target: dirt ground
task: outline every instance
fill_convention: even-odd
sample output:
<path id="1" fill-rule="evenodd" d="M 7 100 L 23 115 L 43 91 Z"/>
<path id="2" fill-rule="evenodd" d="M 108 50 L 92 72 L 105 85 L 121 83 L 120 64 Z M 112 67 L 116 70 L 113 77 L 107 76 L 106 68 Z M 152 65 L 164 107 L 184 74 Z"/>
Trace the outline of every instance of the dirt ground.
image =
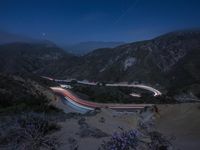
<path id="1" fill-rule="evenodd" d="M 157 129 L 162 133 L 169 136 L 173 136 L 176 138 L 173 143 L 176 147 L 176 149 L 185 150 L 199 150 L 200 148 L 200 104 L 198 103 L 194 103 L 192 104 L 185 104 L 165 105 L 160 105 L 159 107 L 160 117 L 157 118 L 156 123 Z"/>
<path id="2" fill-rule="evenodd" d="M 60 131 L 56 133 L 56 136 L 59 137 L 61 143 L 64 143 L 60 146 L 59 150 L 69 150 L 74 149 L 69 147 L 74 147 L 77 142 L 78 148 L 78 150 L 96 150 L 101 146 L 102 142 L 108 138 L 109 137 L 103 137 L 97 138 L 99 137 L 90 136 L 80 137 L 79 133 L 85 129 L 81 129 L 81 125 L 78 123 L 82 117 L 83 119 L 84 117 L 85 123 L 89 125 L 89 129 L 93 129 L 92 130 L 96 129 L 100 130 L 100 132 L 106 133 L 108 136 L 113 134 L 115 132 L 121 132 L 122 130 L 123 129 L 128 131 L 134 128 L 136 128 L 138 122 L 138 118 L 136 113 L 116 113 L 115 111 L 107 109 L 102 109 L 101 112 L 94 116 L 87 116 L 75 118 L 68 119 L 64 122 L 60 122 L 59 125 L 62 127 Z M 74 139 L 73 143 L 72 141 L 71 143 L 69 139 Z"/>
<path id="3" fill-rule="evenodd" d="M 81 118 L 85 118 L 85 123 L 89 125 L 89 128 L 95 129 L 99 129 L 100 131 L 105 133 L 109 135 L 117 131 L 121 131 L 121 129 L 129 130 L 137 127 L 138 119 L 138 113 L 115 113 L 115 111 L 104 109 L 99 114 L 92 116 L 87 116 L 76 118 L 67 119 L 65 122 L 59 122 L 60 126 L 62 127 L 60 131 L 55 134 L 58 136 L 62 144 L 58 150 L 69 150 L 73 149 L 75 145 L 78 145 L 78 150 L 96 150 L 107 137 L 96 138 L 91 136 L 80 137 L 79 133 L 82 131 L 81 126 L 78 122 Z M 161 105 L 158 105 L 159 115 L 155 118 L 156 130 L 162 133 L 168 137 L 174 137 L 173 144 L 175 146 L 175 150 L 200 150 L 200 103 L 190 103 L 186 104 Z M 53 104 L 62 109 L 67 113 L 74 112 L 73 109 L 69 108 L 58 100 Z M 147 116 L 151 116 L 151 114 L 147 114 Z"/>

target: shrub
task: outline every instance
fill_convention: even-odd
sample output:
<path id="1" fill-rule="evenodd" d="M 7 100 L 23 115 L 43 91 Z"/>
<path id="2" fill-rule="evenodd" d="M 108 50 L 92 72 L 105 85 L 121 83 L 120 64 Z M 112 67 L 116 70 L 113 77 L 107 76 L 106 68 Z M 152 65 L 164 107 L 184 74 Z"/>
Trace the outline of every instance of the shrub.
<path id="1" fill-rule="evenodd" d="M 43 147 L 49 149 L 55 149 L 58 147 L 59 143 L 56 137 L 52 137 L 48 136 L 48 134 L 59 129 L 59 127 L 54 123 L 50 122 L 48 118 L 44 115 L 36 113 L 30 113 L 26 115 L 21 115 L 17 117 L 16 117 L 14 121 L 6 122 L 0 126 L 0 148 L 20 150 L 22 149 L 37 150 L 41 147 Z"/>
<path id="2" fill-rule="evenodd" d="M 102 145 L 102 148 L 106 150 L 129 150 L 130 148 L 134 149 L 138 144 L 138 139 L 137 137 L 139 133 L 137 130 L 132 130 L 128 132 L 116 133 L 114 133 L 111 138 L 108 142 L 104 142 Z"/>
<path id="3" fill-rule="evenodd" d="M 106 142 L 104 141 L 101 147 L 104 150 L 140 150 L 142 146 L 144 150 L 168 150 L 172 148 L 171 140 L 174 140 L 172 139 L 168 139 L 160 133 L 155 131 L 153 132 L 142 132 L 138 130 L 132 130 L 127 132 L 123 131 L 122 133 L 114 133 L 110 139 Z M 146 141 L 143 139 L 147 138 L 150 139 Z"/>

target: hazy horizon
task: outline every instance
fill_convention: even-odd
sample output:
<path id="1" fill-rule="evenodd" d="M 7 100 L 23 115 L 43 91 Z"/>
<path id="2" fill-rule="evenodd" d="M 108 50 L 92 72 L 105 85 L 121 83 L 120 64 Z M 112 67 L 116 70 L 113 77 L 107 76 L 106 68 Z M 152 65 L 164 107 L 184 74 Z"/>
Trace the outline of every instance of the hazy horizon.
<path id="1" fill-rule="evenodd" d="M 180 1 L 182 0 L 172 1 L 172 0 L 161 2 L 158 0 L 153 1 L 141 0 L 118 0 L 116 1 L 112 0 L 108 1 L 104 0 L 100 1 L 95 1 L 89 0 L 83 1 L 79 0 L 69 1 L 57 1 L 53 0 L 47 1 L 32 0 L 28 1 L 20 0 L 15 1 L 13 0 L 2 0 L 0 7 L 0 28 L 1 30 L 26 36 L 38 39 L 46 39 L 58 43 L 78 43 L 88 41 L 102 41 L 131 42 L 150 39 L 165 33 L 186 28 L 200 27 L 200 10 L 199 8 L 200 2 L 196 0 L 188 0 Z"/>

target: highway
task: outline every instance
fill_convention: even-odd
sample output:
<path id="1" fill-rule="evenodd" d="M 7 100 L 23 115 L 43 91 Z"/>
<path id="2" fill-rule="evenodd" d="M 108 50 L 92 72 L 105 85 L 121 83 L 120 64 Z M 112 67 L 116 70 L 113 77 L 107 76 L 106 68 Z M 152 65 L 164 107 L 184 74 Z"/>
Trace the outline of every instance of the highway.
<path id="1" fill-rule="evenodd" d="M 105 86 L 109 86 L 113 87 L 111 86 L 115 87 L 113 86 L 129 87 L 134 87 L 144 89 L 150 91 L 154 93 L 154 96 L 158 96 L 163 94 L 162 93 L 156 89 L 152 87 L 146 85 L 140 84 L 135 84 L 119 83 L 115 83 L 113 84 L 105 84 Z M 88 85 L 92 85 L 94 86 L 98 84 L 98 82 L 92 82 L 86 81 L 88 80 L 82 81 L 77 80 L 76 79 L 77 83 Z M 75 80 L 75 79 L 62 80 L 54 79 L 49 77 L 41 76 L 43 78 L 53 81 L 68 82 L 72 82 L 70 81 Z"/>
<path id="2" fill-rule="evenodd" d="M 74 93 L 68 89 L 65 89 L 61 87 L 51 87 L 52 90 L 56 93 L 64 97 L 66 101 L 78 108 L 88 110 L 93 110 L 96 108 L 108 108 L 118 110 L 126 110 L 139 109 L 143 109 L 143 108 L 148 106 L 152 106 L 152 104 L 123 104 L 105 103 L 97 103 L 81 99 Z M 144 89 L 150 91 L 154 93 L 154 96 L 158 96 L 163 94 L 162 93 L 156 89 L 152 87 L 146 85 L 136 84 L 117 83 L 116 83 L 114 84 L 105 84 L 105 86 L 116 87 L 116 86 L 127 87 L 134 87 Z M 98 84 L 98 82 L 79 81 L 76 81 L 81 84 L 92 85 L 94 86 Z M 69 80 L 60 80 L 54 79 L 47 77 L 42 76 L 42 78 L 44 78 L 52 81 L 69 82 L 71 81 Z M 135 93 L 131 93 L 130 96 L 140 97 L 140 95 Z"/>
<path id="3" fill-rule="evenodd" d="M 105 86 L 115 87 L 113 86 L 117 87 L 121 87 L 119 86 L 124 87 L 134 87 L 144 89 L 152 92 L 153 94 L 154 92 L 154 96 L 158 96 L 163 94 L 162 93 L 156 89 L 152 87 L 146 85 L 140 84 L 134 84 L 120 83 L 115 83 L 113 84 L 105 84 Z M 99 83 L 94 82 L 82 81 L 76 81 L 81 84 L 92 85 L 96 85 Z M 138 96 L 140 95 L 136 96 L 136 97 L 140 97 Z M 133 95 L 135 95 L 134 93 Z"/>
<path id="4" fill-rule="evenodd" d="M 121 104 L 105 103 L 97 103 L 88 101 L 81 99 L 72 92 L 70 90 L 61 88 L 62 87 L 51 87 L 52 90 L 56 93 L 66 98 L 66 100 L 70 101 L 72 103 L 78 107 L 84 108 L 88 110 L 92 110 L 96 108 L 108 108 L 117 110 L 118 109 L 122 110 L 123 108 L 123 110 L 134 109 L 141 109 L 148 106 L 152 106 L 152 104 Z"/>
<path id="5" fill-rule="evenodd" d="M 150 91 L 154 93 L 154 96 L 158 96 L 163 94 L 161 92 L 157 90 L 152 87 L 146 85 L 132 84 L 126 84 L 120 83 L 122 84 L 118 83 L 116 84 L 106 84 L 106 86 L 112 86 L 110 87 L 114 86 L 129 87 L 134 87 L 144 89 Z"/>
<path id="6" fill-rule="evenodd" d="M 140 84 L 135 84 L 119 83 L 116 83 L 112 84 L 105 84 L 105 86 L 115 87 L 114 86 L 120 87 L 118 86 L 125 87 L 134 87 L 144 89 L 152 92 L 153 94 L 154 92 L 154 96 L 158 96 L 163 94 L 162 93 L 156 89 L 152 87 L 146 85 Z M 81 81 L 77 80 L 76 79 L 77 83 L 88 85 L 92 85 L 94 86 L 98 84 L 98 82 L 91 82 L 84 80 L 86 81 Z M 58 81 L 69 82 L 73 80 L 74 79 L 69 80 L 71 79 L 67 80 L 56 80 L 54 81 Z M 44 77 L 44 78 L 52 80 L 52 78 L 46 77 Z M 136 97 L 140 97 L 138 96 L 140 95 L 136 96 Z M 135 95 L 134 93 L 133 95 Z"/>

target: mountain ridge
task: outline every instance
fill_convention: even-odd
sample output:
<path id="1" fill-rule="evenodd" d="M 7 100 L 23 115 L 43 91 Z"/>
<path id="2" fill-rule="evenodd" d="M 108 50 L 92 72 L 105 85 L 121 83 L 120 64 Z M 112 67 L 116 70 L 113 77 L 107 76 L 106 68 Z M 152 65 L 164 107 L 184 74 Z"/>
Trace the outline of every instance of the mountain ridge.
<path id="1" fill-rule="evenodd" d="M 91 52 L 96 49 L 101 48 L 113 48 L 123 44 L 125 44 L 125 42 L 118 42 L 110 41 L 112 42 L 98 41 L 85 41 L 87 42 L 82 42 L 75 44 L 73 44 L 69 45 L 71 44 L 64 46 L 62 45 L 60 46 L 68 52 L 72 53 L 76 55 L 84 55 L 90 52 Z"/>
<path id="2" fill-rule="evenodd" d="M 158 37 L 151 40 L 130 43 L 118 46 L 114 48 L 105 48 L 97 49 L 83 56 L 75 56 L 66 52 L 56 46 L 45 47 L 45 44 L 31 47 L 31 43 L 27 49 L 23 44 L 19 46 L 18 50 L 16 46 L 12 47 L 8 44 L 6 49 L 4 46 L 0 46 L 0 53 L 1 58 L 0 63 L 1 64 L 0 71 L 12 71 L 14 67 L 14 71 L 22 71 L 35 73 L 41 75 L 64 79 L 71 78 L 82 80 L 86 79 L 92 81 L 117 82 L 142 82 L 148 84 L 158 84 L 162 86 L 170 88 L 181 87 L 187 88 L 195 84 L 200 84 L 200 71 L 198 70 L 200 62 L 200 30 L 197 31 L 184 31 L 172 32 Z M 13 49 L 25 53 L 26 55 L 19 54 L 15 56 L 11 55 Z M 29 53 L 27 52 L 28 48 L 33 53 Z M 43 52 L 41 54 L 37 51 Z"/>

